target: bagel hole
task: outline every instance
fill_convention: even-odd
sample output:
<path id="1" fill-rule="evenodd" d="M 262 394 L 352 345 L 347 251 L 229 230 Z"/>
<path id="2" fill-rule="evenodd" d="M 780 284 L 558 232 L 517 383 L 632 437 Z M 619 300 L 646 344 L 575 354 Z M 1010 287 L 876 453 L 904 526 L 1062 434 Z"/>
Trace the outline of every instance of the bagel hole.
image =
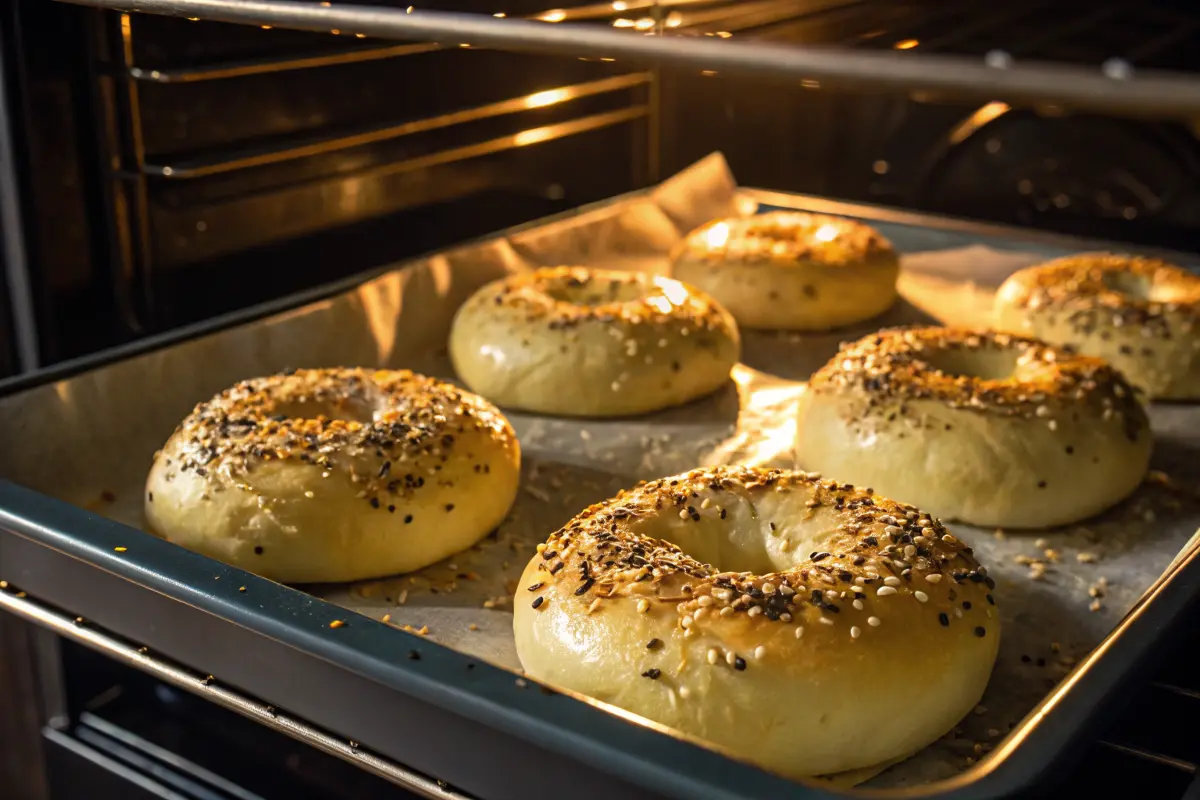
<path id="1" fill-rule="evenodd" d="M 1018 362 L 1018 354 L 1012 350 L 990 349 L 966 350 L 954 348 L 945 348 L 923 354 L 923 360 L 937 371 L 949 376 L 972 378 L 987 381 L 997 381 L 1010 379 L 1014 376 Z"/>
<path id="2" fill-rule="evenodd" d="M 1110 270 L 1102 273 L 1102 281 L 1105 287 L 1109 290 L 1136 300 L 1155 300 L 1153 282 L 1148 277 L 1119 270 Z"/>
<path id="3" fill-rule="evenodd" d="M 363 399 L 336 401 L 313 401 L 305 402 L 295 401 L 279 404 L 272 411 L 271 416 L 280 416 L 292 419 L 314 419 L 318 417 L 324 417 L 328 419 L 369 424 L 374 420 L 375 407 Z"/>
<path id="4" fill-rule="evenodd" d="M 566 279 L 548 284 L 544 288 L 544 293 L 556 301 L 582 306 L 594 306 L 642 300 L 646 295 L 645 287 L 634 281 L 621 281 L 608 279 L 601 277 L 593 277 L 587 280 Z"/>

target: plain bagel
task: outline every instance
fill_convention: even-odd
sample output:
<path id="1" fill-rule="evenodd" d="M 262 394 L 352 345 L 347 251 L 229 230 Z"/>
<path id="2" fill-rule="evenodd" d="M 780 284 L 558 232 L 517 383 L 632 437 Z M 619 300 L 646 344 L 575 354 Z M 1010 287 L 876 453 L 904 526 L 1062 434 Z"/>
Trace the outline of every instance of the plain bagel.
<path id="1" fill-rule="evenodd" d="M 1016 336 L 941 328 L 889 329 L 848 344 L 813 376 L 800 404 L 795 453 L 800 466 L 830 473 L 921 507 L 943 518 L 990 526 L 1041 528 L 1070 523 L 1100 512 L 1125 498 L 1140 484 L 1148 465 L 1152 439 L 1146 414 L 1124 377 L 1103 361 Z"/>
<path id="2" fill-rule="evenodd" d="M 173 542 L 272 579 L 288 583 L 351 581 L 415 570 L 472 546 L 503 520 L 516 495 L 519 477 L 519 446 L 509 423 L 491 404 L 446 383 L 405 371 L 329 369 L 300 371 L 244 381 L 200 404 L 179 426 L 156 457 L 146 485 L 145 516 L 152 531 Z"/>
<path id="3" fill-rule="evenodd" d="M 707 292 L 724 305 L 744 328 L 824 331 L 852 324 L 880 315 L 896 301 L 899 260 L 889 241 L 868 225 L 848 219 L 802 212 L 771 212 L 745 218 L 732 218 L 711 222 L 688 235 L 673 254 L 672 276 Z"/>
<path id="4" fill-rule="evenodd" d="M 731 467 L 703 469 L 646 484 L 586 510 L 542 544 L 523 574 L 514 607 L 517 652 L 526 671 L 535 678 L 585 694 L 716 744 L 738 757 L 792 777 L 823 775 L 879 765 L 913 754 L 951 729 L 981 698 L 997 654 L 1000 630 L 990 579 L 967 547 L 927 514 L 860 489 L 797 472 Z M 905 683 L 903 708 L 896 709 L 898 681 Z"/>
<path id="5" fill-rule="evenodd" d="M 456 314 L 450 337 L 450 354 L 458 374 L 471 389 L 504 407 L 565 416 L 618 416 L 638 414 L 677 405 L 707 395 L 726 383 L 741 351 L 737 327 L 730 315 L 708 296 L 674 280 L 632 272 L 560 267 L 535 270 L 490 283 L 471 297 Z"/>
<path id="6" fill-rule="evenodd" d="M 997 293 L 994 321 L 998 329 L 1072 347 L 1079 352 L 1105 359 L 1154 399 L 1200 399 L 1200 276 L 1158 259 L 1100 253 L 1088 253 L 1063 258 L 1019 271 L 1008 278 Z"/>

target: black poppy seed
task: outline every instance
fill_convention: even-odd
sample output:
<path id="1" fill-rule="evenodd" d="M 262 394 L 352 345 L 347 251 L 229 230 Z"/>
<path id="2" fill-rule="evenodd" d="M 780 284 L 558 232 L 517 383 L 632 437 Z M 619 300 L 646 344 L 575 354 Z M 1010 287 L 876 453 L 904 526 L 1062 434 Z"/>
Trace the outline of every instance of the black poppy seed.
<path id="1" fill-rule="evenodd" d="M 995 605 L 995 601 L 993 596 L 991 594 L 987 594 L 986 597 L 987 602 L 991 605 Z"/>
<path id="2" fill-rule="evenodd" d="M 1032 658 L 1027 654 L 1023 654 L 1019 657 L 1022 662 L 1027 664 L 1032 662 Z"/>
<path id="3" fill-rule="evenodd" d="M 746 661 L 740 656 L 735 656 L 734 662 L 734 666 L 735 670 L 740 671 L 744 671 L 746 668 Z"/>
<path id="4" fill-rule="evenodd" d="M 646 648 L 650 650 L 654 650 L 658 648 L 662 645 L 662 641 L 657 638 L 653 638 L 646 643 Z"/>
<path id="5" fill-rule="evenodd" d="M 544 601 L 544 596 L 538 596 L 531 604 L 533 609 L 538 609 L 543 605 Z"/>
<path id="6" fill-rule="evenodd" d="M 1074 453 L 1074 447 L 1072 446 L 1066 446 L 1065 450 L 1066 454 L 1070 455 Z"/>
<path id="7" fill-rule="evenodd" d="M 410 650 L 408 653 L 408 659 L 416 661 L 421 660 L 421 656 L 419 652 L 415 650 Z"/>
<path id="8" fill-rule="evenodd" d="M 769 523 L 770 529 L 771 531 L 775 531 L 777 528 L 776 523 L 772 522 Z"/>
<path id="9" fill-rule="evenodd" d="M 1046 480 L 1042 480 L 1037 482 L 1037 488 L 1042 489 L 1046 488 L 1047 484 Z"/>
<path id="10" fill-rule="evenodd" d="M 974 628 L 974 634 L 978 637 L 983 638 L 986 633 L 986 629 L 982 626 L 978 626 Z"/>
<path id="11" fill-rule="evenodd" d="M 642 673 L 642 677 L 648 678 L 652 680 L 658 680 L 661 675 L 661 670 L 657 668 L 652 668 Z"/>
<path id="12" fill-rule="evenodd" d="M 526 588 L 528 591 L 533 592 L 538 590 L 544 586 L 544 582 L 538 582 Z"/>
<path id="13" fill-rule="evenodd" d="M 450 504 L 446 504 L 445 507 L 446 512 L 451 512 L 455 509 L 455 505 L 451 503 Z"/>
<path id="14" fill-rule="evenodd" d="M 863 542 L 869 546 L 873 547 L 878 546 L 878 540 L 873 536 L 868 536 L 863 539 Z"/>
<path id="15" fill-rule="evenodd" d="M 595 582 L 595 578 L 588 577 L 584 581 L 576 590 L 574 594 L 580 596 L 586 593 L 592 586 Z"/>
<path id="16" fill-rule="evenodd" d="M 950 623 L 949 616 L 944 612 L 939 614 L 939 621 L 943 627 L 948 627 Z"/>
<path id="17" fill-rule="evenodd" d="M 962 606 L 963 610 L 971 610 L 973 604 L 969 601 L 963 601 Z"/>
<path id="18" fill-rule="evenodd" d="M 410 524 L 413 520 L 413 515 L 410 514 L 405 516 L 404 521 L 405 524 Z"/>
<path id="19" fill-rule="evenodd" d="M 255 555 L 262 555 L 265 549 L 261 546 L 255 546 L 254 551 Z"/>
<path id="20" fill-rule="evenodd" d="M 397 510 L 396 509 L 395 505 L 389 505 L 388 504 L 387 509 L 389 513 L 393 513 Z"/>
<path id="21" fill-rule="evenodd" d="M 555 575 L 564 568 L 565 564 L 563 561 L 559 561 L 554 565 L 550 568 L 549 572 L 551 575 Z"/>
<path id="22" fill-rule="evenodd" d="M 823 610 L 833 613 L 840 613 L 840 607 L 837 606 L 831 603 L 827 603 L 822 606 Z"/>
<path id="23" fill-rule="evenodd" d="M 727 511 L 725 508 L 721 508 L 720 512 L 719 513 L 720 519 L 724 520 L 727 516 Z"/>
<path id="24" fill-rule="evenodd" d="M 372 508 L 378 509 L 380 506 L 380 500 L 376 497 L 372 497 L 369 501 Z"/>
<path id="25" fill-rule="evenodd" d="M 1045 659 L 1043 658 L 1038 658 L 1036 661 L 1036 666 L 1039 667 L 1045 667 L 1046 663 Z"/>
<path id="26" fill-rule="evenodd" d="M 821 552 L 813 556 L 811 560 L 815 563 L 823 560 L 830 557 L 831 554 L 827 552 Z"/>

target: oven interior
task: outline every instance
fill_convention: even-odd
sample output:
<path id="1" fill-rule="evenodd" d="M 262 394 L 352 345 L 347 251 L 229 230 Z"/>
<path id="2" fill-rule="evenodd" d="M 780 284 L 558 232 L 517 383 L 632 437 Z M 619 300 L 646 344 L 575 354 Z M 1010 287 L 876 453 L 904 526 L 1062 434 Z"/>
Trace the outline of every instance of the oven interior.
<path id="1" fill-rule="evenodd" d="M 1152 246 L 1194 250 L 1200 239 L 1200 119 L 1123 119 L 1005 105 L 741 79 L 603 60 L 501 52 L 458 43 L 415 44 L 107 12 L 37 0 L 15 0 L 0 10 L 6 117 L 14 143 L 13 178 L 21 200 L 22 264 L 9 253 L 0 327 L 12 328 L 14 269 L 28 277 L 38 365 L 52 364 L 379 268 L 416 254 L 644 186 L 718 149 L 746 185 L 924 210 Z M 1019 58 L 1195 71 L 1200 53 L 1200 13 L 1188 2 L 945 3 L 934 0 L 699 2 L 628 11 L 619 3 L 550 9 L 535 0 L 455 0 L 438 8 L 661 30 L 676 34 L 984 56 L 998 50 Z M 52 783 L 72 782 L 95 796 L 134 797 L 127 783 L 108 791 L 103 776 L 115 770 L 141 774 L 143 795 L 205 798 L 403 796 L 377 779 L 68 642 L 55 642 L 65 706 L 45 732 Z M 1126 700 L 1075 767 L 1051 778 L 1045 791 L 1126 797 L 1151 786 L 1160 797 L 1200 797 L 1200 743 L 1188 728 L 1200 715 L 1200 681 L 1190 666 L 1200 654 L 1200 635 L 1191 633 L 1162 655 L 1161 668 Z M 0 351 L 0 375 L 18 371 L 10 340 Z"/>

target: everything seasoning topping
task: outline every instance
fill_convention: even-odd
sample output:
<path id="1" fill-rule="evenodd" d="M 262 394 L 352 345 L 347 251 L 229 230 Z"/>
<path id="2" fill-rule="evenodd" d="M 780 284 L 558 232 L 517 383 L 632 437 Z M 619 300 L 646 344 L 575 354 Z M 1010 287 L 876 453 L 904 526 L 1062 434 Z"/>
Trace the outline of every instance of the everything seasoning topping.
<path id="1" fill-rule="evenodd" d="M 815 262 L 823 266 L 835 267 L 856 264 L 865 259 L 894 261 L 897 255 L 889 241 L 869 226 L 848 219 L 804 212 L 772 212 L 744 218 L 731 218 L 709 223 L 689 235 L 682 246 L 691 257 L 713 261 L 733 261 L 747 263 L 793 264 L 799 262 Z M 815 295 L 809 286 L 805 294 Z"/>
<path id="2" fill-rule="evenodd" d="M 992 583 L 967 546 L 947 532 L 940 522 L 908 505 L 885 500 L 872 492 L 800 472 L 734 466 L 699 469 L 681 476 L 645 483 L 608 501 L 590 507 L 540 545 L 539 582 L 529 590 L 555 585 L 572 602 L 585 602 L 591 614 L 614 602 L 632 603 L 635 610 L 645 615 L 659 607 L 676 612 L 676 634 L 685 637 L 707 632 L 720 637 L 718 626 L 742 620 L 742 624 L 794 625 L 798 639 L 807 624 L 827 625 L 831 632 L 865 640 L 894 613 L 904 613 L 898 603 L 930 608 L 944 626 L 951 626 L 949 611 L 962 615 L 953 598 L 970 585 L 981 601 Z M 773 515 L 780 535 L 803 535 L 801 525 L 820 529 L 820 550 L 797 554 L 792 567 L 766 575 L 722 570 L 697 560 L 674 543 L 642 533 L 665 526 L 680 529 L 672 538 L 687 544 L 693 525 L 721 537 L 726 526 L 758 525 L 769 538 L 768 522 L 758 516 L 764 505 L 763 493 L 800 492 L 803 515 Z M 730 650 L 709 647 L 706 662 L 744 671 L 747 660 Z M 644 645 L 651 652 L 664 644 L 656 637 Z M 754 649 L 755 661 L 767 655 L 765 646 Z M 806 521 L 821 514 L 818 524 Z"/>
<path id="3" fill-rule="evenodd" d="M 324 478 L 339 476 L 357 487 L 357 495 L 373 508 L 395 513 L 396 503 L 415 494 L 430 481 L 445 485 L 445 478 L 436 477 L 453 452 L 458 438 L 468 431 L 483 431 L 509 449 L 516 446 L 514 434 L 506 420 L 489 404 L 451 385 L 407 371 L 341 369 L 301 370 L 241 382 L 195 408 L 176 430 L 169 444 L 168 469 L 203 476 L 218 490 L 229 486 L 251 492 L 254 469 L 271 460 L 307 464 Z M 412 514 L 404 515 L 404 523 L 412 522 Z"/>
<path id="4" fill-rule="evenodd" d="M 954 408 L 981 413 L 1041 420 L 1055 430 L 1059 421 L 1083 407 L 1094 409 L 1105 421 L 1117 419 L 1131 440 L 1143 435 L 1149 422 L 1131 387 L 1119 373 L 1100 359 L 1082 356 L 1034 340 L 992 332 L 978 332 L 949 328 L 897 328 L 884 330 L 842 347 L 834 358 L 814 374 L 810 386 L 816 392 L 857 391 L 863 395 L 862 418 L 907 419 L 911 424 L 920 425 L 920 413 L 909 407 L 912 401 L 934 401 Z M 1003 377 L 987 378 L 968 373 L 978 369 L 1000 372 Z"/>
<path id="5" fill-rule="evenodd" d="M 1171 337 L 1173 326 L 1177 324 L 1182 332 L 1190 332 L 1200 321 L 1200 278 L 1177 266 L 1159 259 L 1102 253 L 1084 253 L 1054 260 L 1019 272 L 1010 279 L 1004 300 L 1014 306 L 1056 316 L 1062 314 L 1077 335 L 1089 335 L 1104 325 L 1136 331 L 1144 339 L 1163 339 Z M 1156 294 L 1168 299 L 1155 299 Z"/>
<path id="6" fill-rule="evenodd" d="M 733 335 L 731 322 L 727 314 L 708 297 L 670 279 L 632 272 L 589 269 L 578 267 L 550 267 L 519 274 L 498 283 L 492 292 L 481 292 L 468 302 L 485 302 L 519 311 L 529 319 L 545 319 L 552 329 L 571 328 L 587 322 L 613 323 L 617 321 L 637 325 L 657 326 L 668 320 L 684 323 L 685 329 L 697 333 L 719 331 Z M 635 339 L 629 339 L 627 347 L 637 347 Z"/>

